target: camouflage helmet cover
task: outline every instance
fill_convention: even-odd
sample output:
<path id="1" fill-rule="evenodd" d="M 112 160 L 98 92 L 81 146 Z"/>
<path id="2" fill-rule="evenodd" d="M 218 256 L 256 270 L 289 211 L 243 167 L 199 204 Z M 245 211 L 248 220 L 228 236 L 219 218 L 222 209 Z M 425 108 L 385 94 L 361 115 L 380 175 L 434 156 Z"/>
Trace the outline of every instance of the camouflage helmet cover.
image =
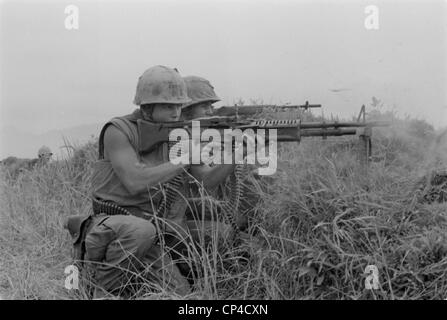
<path id="1" fill-rule="evenodd" d="M 139 105 L 160 103 L 165 104 L 184 104 L 192 101 L 188 97 L 185 83 L 179 73 L 175 70 L 168 67 L 159 65 L 147 69 L 139 78 L 135 95 L 134 104 Z"/>
<path id="2" fill-rule="evenodd" d="M 204 102 L 209 102 L 213 103 L 221 100 L 216 94 L 213 87 L 209 81 L 203 78 L 196 76 L 187 76 L 183 78 L 186 84 L 188 96 L 192 101 L 184 106 L 184 108 L 188 107 Z"/>

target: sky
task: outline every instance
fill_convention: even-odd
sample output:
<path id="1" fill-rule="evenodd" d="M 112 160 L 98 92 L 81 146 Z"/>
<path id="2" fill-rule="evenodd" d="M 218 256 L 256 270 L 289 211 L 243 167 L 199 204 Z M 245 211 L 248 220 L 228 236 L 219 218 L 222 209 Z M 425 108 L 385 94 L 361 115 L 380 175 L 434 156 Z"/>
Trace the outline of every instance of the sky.
<path id="1" fill-rule="evenodd" d="M 0 125 L 3 129 L 12 127 L 30 133 L 39 134 L 52 130 L 107 121 L 112 117 L 129 113 L 136 107 L 132 104 L 138 77 L 148 68 L 155 65 L 165 65 L 178 68 L 182 75 L 199 75 L 211 81 L 222 101 L 219 105 L 231 105 L 241 99 L 248 103 L 253 99 L 259 102 L 300 104 L 306 102 L 322 104 L 324 115 L 350 116 L 357 114 L 362 104 L 370 104 L 373 96 L 381 100 L 385 108 L 392 109 L 399 114 L 425 119 L 437 127 L 447 126 L 447 2 L 438 0 L 410 1 L 248 1 L 78 1 L 10 1 L 0 1 Z M 79 8 L 79 29 L 70 31 L 65 28 L 65 7 L 74 4 Z M 375 5 L 378 10 L 378 29 L 368 30 L 365 26 L 367 5 Z M 2 142 L 3 146 L 14 141 Z"/>

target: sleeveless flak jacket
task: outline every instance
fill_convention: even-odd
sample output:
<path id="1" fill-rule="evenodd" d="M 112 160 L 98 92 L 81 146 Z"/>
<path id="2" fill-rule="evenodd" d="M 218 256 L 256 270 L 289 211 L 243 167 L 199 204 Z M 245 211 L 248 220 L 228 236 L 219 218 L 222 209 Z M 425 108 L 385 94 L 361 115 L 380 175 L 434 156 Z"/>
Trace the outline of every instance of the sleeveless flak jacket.
<path id="1" fill-rule="evenodd" d="M 129 193 L 116 174 L 112 167 L 110 160 L 104 159 L 104 134 L 109 125 L 113 125 L 125 135 L 138 156 L 139 160 L 143 163 L 148 163 L 144 154 L 140 154 L 139 149 L 139 135 L 138 131 L 137 120 L 142 118 L 140 110 L 136 109 L 132 114 L 114 118 L 105 124 L 101 131 L 99 139 L 99 157 L 93 166 L 92 189 L 92 196 L 100 199 L 104 201 L 110 201 L 128 210 L 135 215 L 142 211 L 149 213 L 153 213 L 159 202 L 162 196 L 160 190 L 155 187 L 135 195 Z M 163 143 L 150 153 L 152 159 L 151 164 L 154 165 L 153 159 L 156 152 L 155 158 L 159 161 L 155 165 L 168 161 L 167 144 Z"/>

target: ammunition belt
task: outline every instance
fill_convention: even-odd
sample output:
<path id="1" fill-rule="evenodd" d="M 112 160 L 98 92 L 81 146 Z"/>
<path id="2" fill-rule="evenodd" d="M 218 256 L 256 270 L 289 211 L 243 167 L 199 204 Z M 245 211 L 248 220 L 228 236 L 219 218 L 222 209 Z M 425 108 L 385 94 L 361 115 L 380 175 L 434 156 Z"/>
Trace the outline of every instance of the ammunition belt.
<path id="1" fill-rule="evenodd" d="M 243 195 L 242 184 L 242 178 L 244 167 L 243 165 L 236 165 L 233 173 L 230 177 L 230 199 L 224 201 L 221 205 L 224 216 L 226 220 L 231 226 L 233 230 L 233 237 L 237 237 L 239 233 L 239 227 L 236 222 L 234 217 L 238 210 L 239 210 L 240 200 Z"/>
<path id="2" fill-rule="evenodd" d="M 157 209 L 157 214 L 160 218 L 166 216 L 174 202 L 178 200 L 179 196 L 179 192 L 181 191 L 186 177 L 182 172 L 166 183 L 162 186 L 165 188 L 166 192 Z M 178 143 L 175 141 L 169 141 L 168 146 L 169 150 Z M 180 151 L 181 150 L 177 151 L 177 156 L 181 155 Z"/>
<path id="3" fill-rule="evenodd" d="M 92 204 L 94 216 L 103 213 L 107 215 L 131 215 L 131 213 L 127 210 L 111 202 L 102 201 L 102 200 L 95 198 L 92 199 Z"/>
<path id="4" fill-rule="evenodd" d="M 157 209 L 157 213 L 159 217 L 164 217 L 169 211 L 174 202 L 179 199 L 179 192 L 182 188 L 184 181 L 184 174 L 179 174 L 170 181 L 164 185 L 166 191 L 165 195 L 162 200 Z"/>

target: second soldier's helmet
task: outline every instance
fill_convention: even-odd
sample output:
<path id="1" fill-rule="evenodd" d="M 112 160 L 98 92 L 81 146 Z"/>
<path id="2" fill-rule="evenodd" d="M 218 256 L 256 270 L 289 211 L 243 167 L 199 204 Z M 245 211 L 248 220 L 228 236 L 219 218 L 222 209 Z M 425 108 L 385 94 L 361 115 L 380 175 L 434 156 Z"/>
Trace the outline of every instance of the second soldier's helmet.
<path id="1" fill-rule="evenodd" d="M 160 103 L 165 104 L 184 104 L 192 101 L 188 97 L 185 83 L 179 73 L 175 70 L 168 67 L 159 65 L 147 69 L 139 78 L 135 95 L 134 104 L 139 105 Z"/>
<path id="2" fill-rule="evenodd" d="M 46 146 L 42 146 L 38 151 L 38 157 L 40 158 L 46 155 L 47 155 L 51 156 L 52 154 L 52 153 L 49 147 Z"/>
<path id="3" fill-rule="evenodd" d="M 212 103 L 220 101 L 220 98 L 216 94 L 213 87 L 209 81 L 203 78 L 196 76 L 187 76 L 183 78 L 186 84 L 188 95 L 192 101 L 184 106 L 184 108 L 200 103 L 206 102 L 210 102 Z"/>

